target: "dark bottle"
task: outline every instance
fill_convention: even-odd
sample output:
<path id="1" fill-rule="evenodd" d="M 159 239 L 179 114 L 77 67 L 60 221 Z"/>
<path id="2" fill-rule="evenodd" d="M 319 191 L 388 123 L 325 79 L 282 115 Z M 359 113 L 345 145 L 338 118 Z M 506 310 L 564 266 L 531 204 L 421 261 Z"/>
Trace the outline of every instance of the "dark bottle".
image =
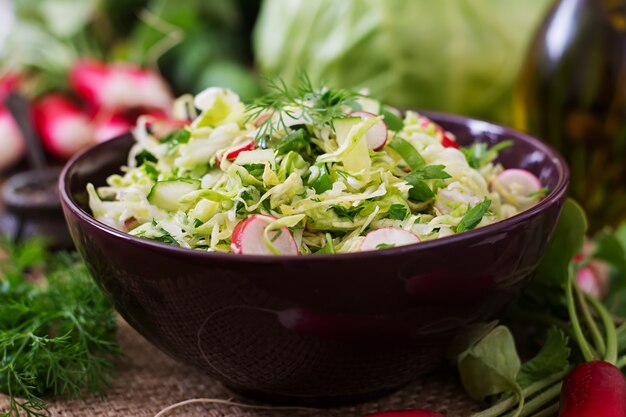
<path id="1" fill-rule="evenodd" d="M 514 119 L 517 128 L 529 132 L 557 148 L 567 159 L 571 172 L 570 195 L 584 206 L 590 221 L 591 231 L 595 231 L 607 224 L 615 225 L 626 217 L 626 0 L 560 0 L 555 3 L 536 35 L 526 60 L 515 92 Z"/>

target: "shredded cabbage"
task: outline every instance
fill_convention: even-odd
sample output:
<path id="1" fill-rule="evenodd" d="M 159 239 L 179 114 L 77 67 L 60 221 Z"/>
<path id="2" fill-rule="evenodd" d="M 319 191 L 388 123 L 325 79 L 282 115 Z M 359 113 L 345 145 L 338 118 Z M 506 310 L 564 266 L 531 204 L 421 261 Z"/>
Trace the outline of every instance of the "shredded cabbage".
<path id="1" fill-rule="evenodd" d="M 383 149 L 363 151 L 365 135 L 380 120 L 388 120 L 389 109 L 380 104 L 380 116 L 349 121 L 350 114 L 373 100 L 357 94 L 336 109 L 331 120 L 320 120 L 306 113 L 314 106 L 301 99 L 302 111 L 292 106 L 277 112 L 251 113 L 231 90 L 213 87 L 197 95 L 194 102 L 199 114 L 165 134 L 157 134 L 149 117 L 141 117 L 134 131 L 136 141 L 121 175 L 111 175 L 103 187 L 88 186 L 89 202 L 94 217 L 110 226 L 137 236 L 187 248 L 215 252 L 230 252 L 232 231 L 239 222 L 254 214 L 270 215 L 279 219 L 266 228 L 264 239 L 272 250 L 267 231 L 288 227 L 295 239 L 300 254 L 357 252 L 366 232 L 385 227 L 400 228 L 425 241 L 454 234 L 461 223 L 467 223 L 469 215 L 476 215 L 474 208 L 486 201 L 488 208 L 471 224 L 480 227 L 512 216 L 538 201 L 540 196 L 526 196 L 518 201 L 491 185 L 504 167 L 494 162 L 497 152 L 469 161 L 473 150 L 445 144 L 452 136 L 423 116 L 411 111 L 406 112 L 397 131 L 389 129 Z M 166 205 L 177 209 L 165 209 L 161 199 L 169 197 L 167 193 L 157 196 L 157 187 L 171 184 L 175 188 L 178 181 L 184 182 L 187 191 Z M 354 124 L 340 144 L 333 125 L 347 120 Z M 396 138 L 408 143 L 415 160 L 410 164 L 401 150 L 406 148 L 389 146 Z M 193 99 L 187 95 L 176 102 L 175 109 L 189 108 Z M 177 117 L 184 120 L 185 116 L 179 109 Z M 358 150 L 360 159 L 353 158 Z"/>

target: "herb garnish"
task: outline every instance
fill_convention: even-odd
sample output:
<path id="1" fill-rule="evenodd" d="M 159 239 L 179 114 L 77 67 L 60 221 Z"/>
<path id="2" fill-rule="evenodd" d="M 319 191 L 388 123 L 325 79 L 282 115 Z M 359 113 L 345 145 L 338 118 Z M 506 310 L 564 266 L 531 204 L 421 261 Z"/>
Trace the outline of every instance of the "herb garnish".
<path id="1" fill-rule="evenodd" d="M 17 245 L 1 240 L 0 248 L 8 257 L 0 262 L 0 391 L 8 394 L 9 400 L 8 408 L 0 413 L 2 417 L 25 415 L 31 417 L 41 417 L 49 415 L 42 395 L 66 395 L 79 397 L 86 391 L 104 393 L 115 371 L 109 359 L 120 353 L 116 341 L 116 318 L 112 307 L 91 279 L 85 265 L 80 262 L 75 254 L 61 254 L 47 255 L 45 246 L 38 241 Z M 33 278 L 41 268 L 46 268 L 41 280 Z"/>
<path id="2" fill-rule="evenodd" d="M 480 222 L 488 210 L 491 204 L 491 200 L 486 199 L 478 204 L 472 207 L 470 207 L 457 226 L 456 231 L 458 233 L 465 231 L 470 230 L 476 227 Z"/>
<path id="3" fill-rule="evenodd" d="M 301 119 L 306 123 L 314 127 L 323 126 L 332 126 L 332 119 L 345 117 L 353 110 L 357 110 L 357 102 L 358 94 L 348 90 L 314 86 L 307 74 L 301 73 L 296 87 L 288 87 L 283 79 L 273 80 L 268 80 L 268 86 L 271 92 L 257 99 L 246 106 L 247 117 L 246 122 L 263 118 L 258 127 L 255 139 L 257 142 L 263 138 L 274 136 L 276 132 L 282 130 L 289 132 L 289 128 L 285 119 Z"/>

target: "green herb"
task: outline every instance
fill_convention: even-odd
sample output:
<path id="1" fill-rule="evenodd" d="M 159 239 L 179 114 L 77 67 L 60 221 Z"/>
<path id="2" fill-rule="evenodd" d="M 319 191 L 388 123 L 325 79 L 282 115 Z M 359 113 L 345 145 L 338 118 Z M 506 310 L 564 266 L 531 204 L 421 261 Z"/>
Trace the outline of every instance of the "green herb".
<path id="1" fill-rule="evenodd" d="M 0 390 L 9 396 L 9 405 L 0 415 L 4 417 L 23 415 L 30 416 L 48 416 L 46 405 L 42 397 L 59 395 L 81 397 L 85 391 L 104 393 L 114 373 L 114 368 L 109 359 L 120 353 L 116 341 L 116 317 L 111 306 L 91 279 L 86 268 L 74 254 L 62 254 L 46 255 L 45 246 L 39 242 L 31 242 L 16 246 L 4 240 L 0 245 L 9 258 L 0 262 Z M 40 279 L 33 279 L 33 272 L 42 268 L 46 271 Z"/>
<path id="2" fill-rule="evenodd" d="M 147 161 L 154 163 L 158 162 L 157 158 L 151 153 L 144 149 L 135 156 L 135 160 L 138 167 L 142 165 Z"/>
<path id="3" fill-rule="evenodd" d="M 159 172 L 155 165 L 153 163 L 145 161 L 143 165 L 143 169 L 144 169 L 146 173 L 152 180 L 157 181 L 159 176 Z"/>
<path id="4" fill-rule="evenodd" d="M 396 131 L 401 131 L 404 126 L 402 118 L 397 115 L 393 112 L 392 112 L 388 106 L 383 106 L 381 114 L 384 116 L 384 121 L 389 130 Z"/>
<path id="5" fill-rule="evenodd" d="M 390 219 L 399 220 L 405 220 L 408 214 L 408 211 L 406 207 L 402 204 L 392 204 L 389 209 L 388 212 L 388 216 Z"/>
<path id="6" fill-rule="evenodd" d="M 319 174 L 313 181 L 309 181 L 307 184 L 315 190 L 317 194 L 321 194 L 326 191 L 332 188 L 333 183 L 330 177 L 326 164 L 323 163 L 315 164 L 315 165 L 319 170 Z"/>
<path id="7" fill-rule="evenodd" d="M 499 143 L 489 148 L 486 143 L 479 142 L 475 143 L 469 147 L 462 147 L 461 150 L 471 168 L 477 169 L 494 160 L 500 151 L 513 145 L 512 141 L 508 140 Z"/>
<path id="8" fill-rule="evenodd" d="M 396 246 L 395 244 L 383 243 L 381 243 L 375 246 L 377 247 L 375 248 L 379 249 L 392 248 Z"/>
<path id="9" fill-rule="evenodd" d="M 168 147 L 173 148 L 181 144 L 184 144 L 189 142 L 191 136 L 191 132 L 186 129 L 177 129 L 171 131 L 159 139 L 159 143 L 163 143 L 168 145 Z"/>
<path id="10" fill-rule="evenodd" d="M 268 80 L 268 88 L 273 91 L 255 100 L 246 107 L 247 121 L 255 120 L 262 116 L 266 117 L 259 125 L 255 140 L 258 141 L 264 138 L 272 138 L 278 130 L 290 131 L 285 118 L 301 119 L 306 123 L 315 127 L 324 126 L 332 126 L 333 119 L 346 117 L 356 107 L 358 94 L 347 90 L 325 88 L 314 86 L 306 73 L 301 73 L 296 87 L 290 87 L 282 80 Z"/>
<path id="11" fill-rule="evenodd" d="M 261 163 L 251 163 L 249 164 L 243 164 L 242 167 L 244 167 L 249 174 L 255 177 L 260 177 L 263 175 L 265 168 L 265 164 Z"/>
<path id="12" fill-rule="evenodd" d="M 529 198 L 540 198 L 547 194 L 549 191 L 550 190 L 546 187 L 542 187 L 542 188 L 528 195 Z"/>
<path id="13" fill-rule="evenodd" d="M 286 136 L 283 140 L 274 147 L 276 151 L 277 155 L 287 154 L 290 151 L 298 151 L 308 146 L 310 137 L 309 136 L 305 129 L 299 129 L 296 131 L 292 132 Z"/>
<path id="14" fill-rule="evenodd" d="M 416 170 L 425 165 L 425 161 L 419 153 L 412 144 L 407 141 L 403 139 L 398 137 L 394 137 L 392 141 L 386 146 L 388 146 L 399 154 L 405 161 L 411 170 Z"/>
<path id="15" fill-rule="evenodd" d="M 411 173 L 402 178 L 413 187 L 409 191 L 409 198 L 415 201 L 423 202 L 431 199 L 435 197 L 434 193 L 428 185 L 423 180 L 440 179 L 452 178 L 448 173 L 444 171 L 445 165 L 430 165 L 428 166 L 421 166 L 417 168 Z"/>
<path id="16" fill-rule="evenodd" d="M 316 253 L 323 254 L 332 254 L 336 253 L 336 251 L 332 237 L 331 233 L 326 233 L 325 236 L 325 245 Z"/>
<path id="17" fill-rule="evenodd" d="M 465 231 L 470 230 L 476 227 L 480 222 L 488 210 L 491 204 L 491 200 L 485 199 L 484 201 L 472 207 L 470 207 L 457 226 L 456 231 L 458 233 Z"/>
<path id="18" fill-rule="evenodd" d="M 413 187 L 408 191 L 409 198 L 415 201 L 422 202 L 427 201 L 435 197 L 434 192 L 430 188 L 421 178 L 419 174 L 414 175 L 410 174 L 406 176 L 405 175 L 404 180 Z"/>
<path id="19" fill-rule="evenodd" d="M 356 215 L 361 212 L 364 208 L 363 206 L 352 207 L 346 208 L 342 206 L 338 205 L 330 205 L 331 209 L 340 217 L 344 217 L 353 220 Z"/>

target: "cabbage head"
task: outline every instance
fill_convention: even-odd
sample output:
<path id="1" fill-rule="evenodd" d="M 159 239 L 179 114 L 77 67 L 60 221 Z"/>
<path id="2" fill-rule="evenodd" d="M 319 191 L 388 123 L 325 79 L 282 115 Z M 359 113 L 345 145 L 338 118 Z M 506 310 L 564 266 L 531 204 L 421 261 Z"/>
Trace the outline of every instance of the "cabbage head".
<path id="1" fill-rule="evenodd" d="M 368 88 L 373 96 L 400 108 L 417 108 L 451 112 L 506 123 L 510 122 L 512 89 L 530 41 L 551 0 L 265 0 L 254 32 L 254 49 L 258 67 L 263 74 L 270 77 L 280 76 L 289 84 L 293 83 L 301 71 L 306 71 L 314 82 L 325 82 L 336 87 Z"/>

